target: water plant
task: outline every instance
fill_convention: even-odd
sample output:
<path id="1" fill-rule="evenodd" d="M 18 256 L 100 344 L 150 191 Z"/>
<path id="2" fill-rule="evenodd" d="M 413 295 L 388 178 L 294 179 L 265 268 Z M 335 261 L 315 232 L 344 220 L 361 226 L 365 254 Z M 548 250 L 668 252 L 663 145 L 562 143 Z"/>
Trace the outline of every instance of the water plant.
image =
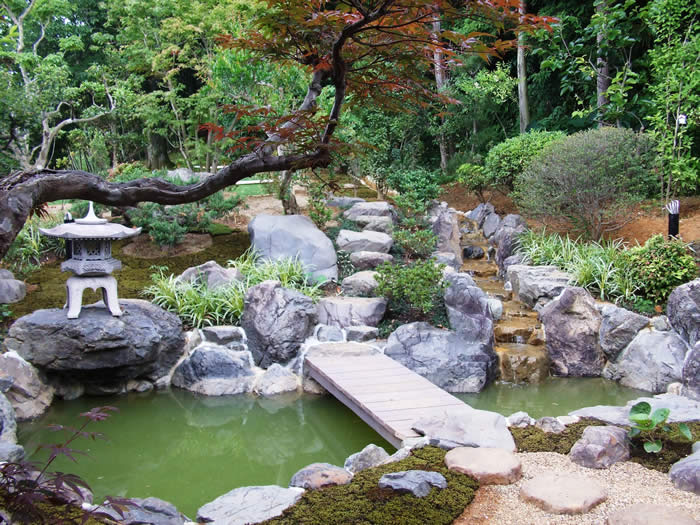
<path id="1" fill-rule="evenodd" d="M 658 436 L 659 430 L 667 434 L 672 430 L 666 423 L 670 413 L 670 409 L 666 408 L 659 408 L 653 411 L 651 405 L 647 402 L 640 402 L 631 407 L 628 418 L 632 424 L 628 434 L 630 438 L 641 437 L 644 441 L 643 445 L 644 449 L 647 453 L 658 453 L 662 450 L 663 446 L 662 440 Z M 692 440 L 692 434 L 687 424 L 681 422 L 678 426 L 679 431 L 688 441 Z"/>

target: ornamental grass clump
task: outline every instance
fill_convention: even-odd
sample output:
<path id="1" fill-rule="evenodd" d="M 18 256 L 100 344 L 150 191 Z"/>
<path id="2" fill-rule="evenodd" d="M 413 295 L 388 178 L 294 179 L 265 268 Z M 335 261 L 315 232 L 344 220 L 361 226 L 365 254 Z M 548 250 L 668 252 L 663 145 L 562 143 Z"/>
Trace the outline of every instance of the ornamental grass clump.
<path id="1" fill-rule="evenodd" d="M 197 327 L 217 325 L 237 324 L 243 312 L 245 296 L 249 288 L 267 280 L 279 281 L 283 287 L 295 290 L 310 297 L 315 301 L 319 299 L 322 293 L 321 288 L 322 283 L 310 284 L 309 275 L 302 262 L 295 258 L 284 258 L 277 260 L 263 260 L 255 250 L 250 248 L 236 260 L 229 261 L 229 266 L 238 269 L 243 275 L 244 279 L 240 281 L 235 280 L 212 289 L 203 282 L 196 281 L 181 281 L 171 274 L 167 274 L 167 267 L 152 267 L 155 271 L 151 276 L 152 284 L 143 290 L 143 294 L 149 297 L 153 303 L 178 315 L 186 326 Z"/>

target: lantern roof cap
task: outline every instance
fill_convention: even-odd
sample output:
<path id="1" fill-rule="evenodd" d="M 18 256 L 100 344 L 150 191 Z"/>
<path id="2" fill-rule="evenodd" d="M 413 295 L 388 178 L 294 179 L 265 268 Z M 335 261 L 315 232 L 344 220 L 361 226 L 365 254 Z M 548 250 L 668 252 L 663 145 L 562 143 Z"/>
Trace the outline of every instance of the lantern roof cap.
<path id="1" fill-rule="evenodd" d="M 41 233 L 47 236 L 68 239 L 91 239 L 95 240 L 100 239 L 118 240 L 136 236 L 141 232 L 141 228 L 129 228 L 119 224 L 109 222 L 105 219 L 97 217 L 94 212 L 93 204 L 91 201 L 87 215 L 83 218 L 74 220 L 75 222 L 60 224 L 48 229 L 42 228 L 38 228 Z"/>

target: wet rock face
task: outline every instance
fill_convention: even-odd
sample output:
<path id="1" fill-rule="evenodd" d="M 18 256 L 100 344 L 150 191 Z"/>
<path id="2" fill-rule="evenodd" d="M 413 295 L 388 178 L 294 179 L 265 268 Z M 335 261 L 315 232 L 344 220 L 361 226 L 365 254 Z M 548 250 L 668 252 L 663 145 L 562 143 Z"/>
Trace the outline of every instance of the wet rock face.
<path id="1" fill-rule="evenodd" d="M 241 324 L 248 338 L 248 347 L 252 354 L 256 364 L 264 368 L 269 367 L 273 362 L 286 363 L 296 356 L 303 342 L 311 333 L 316 323 L 316 308 L 311 299 L 299 292 L 282 287 L 278 281 L 266 281 L 250 288 L 246 294 Z"/>
<path id="2" fill-rule="evenodd" d="M 123 299 L 120 304 L 124 312 L 121 317 L 114 317 L 103 307 L 91 306 L 83 307 L 79 319 L 67 319 L 65 309 L 38 310 L 17 320 L 12 326 L 4 343 L 7 350 L 13 350 L 40 370 L 51 376 L 67 377 L 85 384 L 100 385 L 120 384 L 136 378 L 154 381 L 166 375 L 182 354 L 185 340 L 181 322 L 177 316 L 143 300 Z"/>
<path id="3" fill-rule="evenodd" d="M 540 316 L 545 329 L 547 351 L 549 355 L 552 370 L 555 375 L 574 377 L 591 377 L 600 376 L 604 366 L 604 357 L 598 338 L 601 321 L 601 316 L 591 295 L 582 288 L 571 287 L 564 290 L 558 299 L 551 302 L 542 309 Z"/>

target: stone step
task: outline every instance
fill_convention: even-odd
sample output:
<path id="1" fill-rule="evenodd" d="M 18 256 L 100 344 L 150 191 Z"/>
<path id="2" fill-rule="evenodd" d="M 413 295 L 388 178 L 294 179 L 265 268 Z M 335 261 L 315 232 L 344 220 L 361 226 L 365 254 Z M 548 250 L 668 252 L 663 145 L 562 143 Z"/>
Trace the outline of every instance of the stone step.
<path id="1" fill-rule="evenodd" d="M 494 333 L 496 342 L 511 343 L 526 343 L 532 333 L 535 329 L 535 324 L 530 318 L 522 317 L 516 317 L 514 318 L 506 319 L 498 323 L 494 328 Z"/>
<path id="2" fill-rule="evenodd" d="M 536 383 L 542 381 L 548 376 L 549 368 L 549 360 L 545 347 L 514 343 L 498 343 L 494 349 L 498 356 L 500 362 L 501 380 L 514 383 Z"/>

